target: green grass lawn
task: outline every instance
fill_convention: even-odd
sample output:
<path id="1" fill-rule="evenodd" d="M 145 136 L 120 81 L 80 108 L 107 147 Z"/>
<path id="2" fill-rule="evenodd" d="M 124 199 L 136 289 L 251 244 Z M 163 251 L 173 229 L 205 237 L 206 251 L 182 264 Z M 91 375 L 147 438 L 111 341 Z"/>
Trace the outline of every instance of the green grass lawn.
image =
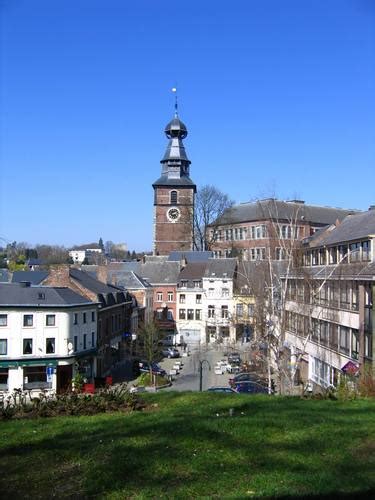
<path id="1" fill-rule="evenodd" d="M 189 498 L 194 497 L 243 498 L 304 496 L 375 495 L 375 400 L 359 400 L 347 402 L 308 400 L 262 396 L 172 392 L 145 395 L 150 408 L 143 412 L 106 414 L 89 417 L 70 417 L 0 422 L 0 449 L 1 457 L 0 498 L 90 497 L 115 499 L 132 498 Z M 229 408 L 234 408 L 234 415 L 229 417 Z"/>

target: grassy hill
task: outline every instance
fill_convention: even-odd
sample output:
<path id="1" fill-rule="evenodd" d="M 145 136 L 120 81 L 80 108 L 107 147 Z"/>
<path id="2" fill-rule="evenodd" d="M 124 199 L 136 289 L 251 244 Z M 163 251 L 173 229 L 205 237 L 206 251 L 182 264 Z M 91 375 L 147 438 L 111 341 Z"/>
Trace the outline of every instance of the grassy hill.
<path id="1" fill-rule="evenodd" d="M 359 400 L 343 402 L 260 396 L 170 392 L 144 396 L 150 406 L 147 410 L 130 414 L 117 413 L 85 417 L 70 417 L 0 422 L 0 448 L 2 471 L 0 479 L 0 497 L 37 498 L 91 497 L 112 499 L 161 497 L 176 498 L 209 497 L 224 498 L 258 498 L 315 495 L 330 498 L 341 494 L 356 496 L 375 495 L 375 400 Z M 230 407 L 234 410 L 232 417 L 229 413 Z"/>

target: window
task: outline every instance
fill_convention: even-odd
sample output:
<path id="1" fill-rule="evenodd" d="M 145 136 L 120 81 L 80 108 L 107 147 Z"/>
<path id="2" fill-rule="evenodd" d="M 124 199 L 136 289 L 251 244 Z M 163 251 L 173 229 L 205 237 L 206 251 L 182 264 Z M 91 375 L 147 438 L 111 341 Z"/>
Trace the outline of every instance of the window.
<path id="1" fill-rule="evenodd" d="M 209 305 L 208 308 L 208 318 L 214 318 L 215 316 L 215 306 L 211 305 Z"/>
<path id="2" fill-rule="evenodd" d="M 324 345 L 328 345 L 329 338 L 328 327 L 328 323 L 324 321 L 323 321 L 321 325 L 320 336 L 320 343 Z"/>
<path id="3" fill-rule="evenodd" d="M 338 349 L 338 325 L 334 323 L 331 323 L 330 326 L 330 347 L 334 349 Z"/>
<path id="4" fill-rule="evenodd" d="M 222 288 L 222 297 L 229 297 L 229 289 L 227 288 Z"/>
<path id="5" fill-rule="evenodd" d="M 194 288 L 201 288 L 201 285 L 202 287 L 201 281 L 194 281 Z"/>
<path id="6" fill-rule="evenodd" d="M 86 318 L 86 312 L 84 312 L 83 315 L 83 323 L 85 324 L 87 319 Z"/>
<path id="7" fill-rule="evenodd" d="M 187 282 L 188 284 L 187 280 L 181 280 L 180 285 L 181 288 L 187 288 Z"/>
<path id="8" fill-rule="evenodd" d="M 74 351 L 77 351 L 78 349 L 78 337 L 76 336 L 74 336 Z"/>
<path id="9" fill-rule="evenodd" d="M 23 371 L 24 381 L 24 389 L 45 388 L 52 387 L 52 382 L 47 382 L 47 373 L 46 366 L 30 366 L 28 367 L 24 367 Z"/>
<path id="10" fill-rule="evenodd" d="M 185 320 L 186 318 L 186 310 L 184 309 L 179 309 L 179 319 L 181 320 Z"/>
<path id="11" fill-rule="evenodd" d="M 358 359 L 359 355 L 359 333 L 357 329 L 352 329 L 352 350 L 351 357 L 354 359 Z"/>
<path id="12" fill-rule="evenodd" d="M 74 315 L 73 324 L 76 325 L 78 324 L 78 313 L 74 313 Z"/>
<path id="13" fill-rule="evenodd" d="M 53 314 L 47 314 L 46 317 L 46 326 L 55 326 L 55 315 Z"/>
<path id="14" fill-rule="evenodd" d="M 228 306 L 224 305 L 221 308 L 221 316 L 223 319 L 227 319 L 228 317 Z"/>
<path id="15" fill-rule="evenodd" d="M 0 390 L 8 390 L 8 379 L 9 369 L 7 368 L 0 368 Z"/>
<path id="16" fill-rule="evenodd" d="M 202 318 L 202 310 L 200 309 L 196 309 L 195 312 L 195 319 L 197 320 L 201 320 Z"/>
<path id="17" fill-rule="evenodd" d="M 349 354 L 349 345 L 350 341 L 349 334 L 349 329 L 348 327 L 340 326 L 340 351 L 344 353 L 345 354 Z"/>
<path id="18" fill-rule="evenodd" d="M 173 292 L 169 291 L 168 294 L 168 301 L 171 302 L 174 300 L 173 297 Z"/>
<path id="19" fill-rule="evenodd" d="M 173 320 L 173 311 L 170 309 L 168 309 L 167 312 L 167 319 L 169 320 Z"/>
<path id="20" fill-rule="evenodd" d="M 83 334 L 83 349 L 86 349 L 87 347 L 87 334 Z"/>
<path id="21" fill-rule="evenodd" d="M 280 261 L 281 260 L 285 260 L 286 258 L 286 251 L 285 249 L 280 247 L 276 247 L 276 260 Z"/>
<path id="22" fill-rule="evenodd" d="M 26 327 L 32 327 L 33 325 L 33 315 L 31 314 L 29 315 L 24 315 L 23 318 L 23 326 Z"/>
<path id="23" fill-rule="evenodd" d="M 188 309 L 187 312 L 187 319 L 190 320 L 194 320 L 194 310 L 192 309 Z"/>
<path id="24" fill-rule="evenodd" d="M 91 321 L 94 322 L 95 322 L 95 311 L 92 311 L 91 314 Z"/>
<path id="25" fill-rule="evenodd" d="M 7 339 L 0 339 L 0 355 L 7 355 Z"/>
<path id="26" fill-rule="evenodd" d="M 209 297 L 213 297 L 214 295 L 214 288 L 209 288 L 208 291 L 208 295 Z"/>
<path id="27" fill-rule="evenodd" d="M 7 326 L 7 314 L 0 314 L 0 327 L 3 326 Z"/>
<path id="28" fill-rule="evenodd" d="M 360 254 L 361 244 L 359 243 L 352 243 L 354 244 L 350 244 L 349 248 L 350 252 L 350 262 L 356 262 L 360 260 Z"/>
<path id="29" fill-rule="evenodd" d="M 362 260 L 365 261 L 369 261 L 370 259 L 370 241 L 365 241 L 363 242 L 362 243 Z"/>
<path id="30" fill-rule="evenodd" d="M 158 302 L 162 302 L 163 300 L 163 293 L 161 292 L 157 292 L 156 297 L 156 301 Z"/>
<path id="31" fill-rule="evenodd" d="M 254 304 L 248 304 L 247 309 L 248 307 L 248 312 L 247 312 L 249 317 L 254 315 Z"/>
<path id="32" fill-rule="evenodd" d="M 23 342 L 23 354 L 32 354 L 32 339 L 24 339 Z"/>
<path id="33" fill-rule="evenodd" d="M 336 264 L 337 262 L 337 247 L 333 247 L 328 249 L 328 254 L 329 264 Z"/>
<path id="34" fill-rule="evenodd" d="M 51 354 L 55 353 L 55 338 L 47 338 L 46 341 L 46 352 L 47 354 Z"/>
<path id="35" fill-rule="evenodd" d="M 237 317 L 242 317 L 243 315 L 243 304 L 237 304 L 236 307 L 236 313 Z"/>
<path id="36" fill-rule="evenodd" d="M 162 309 L 158 309 L 156 312 L 156 316 L 158 320 L 162 320 L 163 318 L 163 311 Z"/>
<path id="37" fill-rule="evenodd" d="M 185 294 L 180 294 L 179 303 L 184 304 L 186 302 L 186 298 Z"/>
<path id="38" fill-rule="evenodd" d="M 201 304 L 202 302 L 202 296 L 201 294 L 197 294 L 196 297 L 196 304 Z"/>
<path id="39" fill-rule="evenodd" d="M 233 230 L 231 229 L 226 229 L 225 232 L 225 240 L 228 241 L 232 241 L 233 237 Z"/>
<path id="40" fill-rule="evenodd" d="M 95 347 L 95 332 L 91 332 L 91 343 L 92 347 Z"/>
<path id="41" fill-rule="evenodd" d="M 170 203 L 173 204 L 177 204 L 178 200 L 178 195 L 177 191 L 174 190 L 170 192 Z"/>

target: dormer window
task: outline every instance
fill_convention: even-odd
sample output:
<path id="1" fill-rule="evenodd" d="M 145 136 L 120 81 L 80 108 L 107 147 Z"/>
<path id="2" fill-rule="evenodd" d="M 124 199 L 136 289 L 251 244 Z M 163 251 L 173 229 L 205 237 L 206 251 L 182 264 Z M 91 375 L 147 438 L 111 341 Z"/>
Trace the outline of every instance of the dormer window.
<path id="1" fill-rule="evenodd" d="M 178 195 L 177 191 L 174 190 L 170 192 L 170 203 L 174 205 L 177 204 L 178 201 L 177 200 Z"/>

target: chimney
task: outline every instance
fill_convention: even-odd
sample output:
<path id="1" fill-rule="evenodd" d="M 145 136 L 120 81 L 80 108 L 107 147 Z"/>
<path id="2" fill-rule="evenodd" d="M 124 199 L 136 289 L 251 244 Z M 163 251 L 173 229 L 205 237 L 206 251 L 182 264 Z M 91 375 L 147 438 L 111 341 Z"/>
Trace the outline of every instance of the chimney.
<path id="1" fill-rule="evenodd" d="M 57 265 L 49 267 L 49 274 L 47 278 L 43 284 L 45 285 L 59 287 L 70 287 L 70 277 L 69 272 L 70 268 L 69 265 L 61 264 L 62 265 Z"/>
<path id="2" fill-rule="evenodd" d="M 105 265 L 98 265 L 97 268 L 97 274 L 96 272 L 97 279 L 103 283 L 107 284 L 108 280 L 107 266 Z"/>

